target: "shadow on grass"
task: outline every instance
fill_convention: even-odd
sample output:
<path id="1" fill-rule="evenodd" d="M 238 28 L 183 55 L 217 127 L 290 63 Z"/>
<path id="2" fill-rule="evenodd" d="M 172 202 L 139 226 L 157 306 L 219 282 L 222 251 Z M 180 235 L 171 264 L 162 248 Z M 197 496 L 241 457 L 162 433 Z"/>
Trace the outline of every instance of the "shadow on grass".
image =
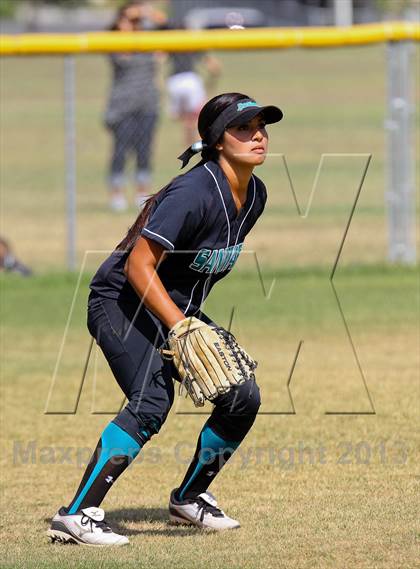
<path id="1" fill-rule="evenodd" d="M 137 534 L 163 536 L 171 537 L 176 536 L 185 537 L 204 532 L 199 528 L 186 525 L 173 525 L 168 522 L 168 508 L 145 508 L 128 508 L 110 511 L 107 515 L 107 519 L 112 527 L 117 533 L 121 533 L 128 536 Z M 148 529 L 139 530 L 126 527 L 125 522 L 147 522 L 152 526 Z M 166 523 L 166 528 L 152 527 L 155 522 Z"/>
<path id="2" fill-rule="evenodd" d="M 110 525 L 113 531 L 120 534 L 128 536 L 139 535 L 150 535 L 174 537 L 174 536 L 185 537 L 200 534 L 210 533 L 199 528 L 186 525 L 173 525 L 168 522 L 168 508 L 145 508 L 127 508 L 114 510 L 106 512 L 106 520 Z M 130 528 L 125 525 L 134 522 L 148 522 L 151 527 L 147 529 L 138 529 Z M 164 523 L 167 527 L 152 527 L 157 522 L 160 524 Z M 51 518 L 45 518 L 44 522 L 51 524 Z"/>

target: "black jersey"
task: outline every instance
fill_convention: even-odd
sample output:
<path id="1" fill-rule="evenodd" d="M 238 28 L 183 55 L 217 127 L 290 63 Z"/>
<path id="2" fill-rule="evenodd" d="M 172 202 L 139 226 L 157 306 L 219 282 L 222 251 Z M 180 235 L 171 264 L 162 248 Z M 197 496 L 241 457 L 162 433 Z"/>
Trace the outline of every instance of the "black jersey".
<path id="1" fill-rule="evenodd" d="M 168 255 L 158 268 L 158 274 L 170 297 L 181 310 L 188 316 L 198 312 L 202 303 L 215 283 L 227 275 L 234 265 L 241 251 L 245 238 L 263 211 L 267 195 L 263 182 L 253 174 L 250 180 L 245 203 L 238 213 L 226 175 L 216 161 L 208 161 L 174 180 L 165 191 L 160 194 L 153 207 L 147 223 L 141 232 L 142 236 L 159 243 L 168 251 Z M 126 278 L 123 270 L 129 252 L 114 251 L 99 268 L 90 285 L 91 289 L 102 296 L 129 302 L 140 302 L 138 297 Z"/>

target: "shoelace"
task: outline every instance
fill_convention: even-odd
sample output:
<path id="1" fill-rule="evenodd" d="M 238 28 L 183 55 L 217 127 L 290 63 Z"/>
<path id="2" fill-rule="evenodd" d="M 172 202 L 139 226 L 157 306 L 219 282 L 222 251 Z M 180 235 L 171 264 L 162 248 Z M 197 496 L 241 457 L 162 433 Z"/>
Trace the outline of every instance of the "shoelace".
<path id="1" fill-rule="evenodd" d="M 198 514 L 200 514 L 200 521 L 203 522 L 205 513 L 208 513 L 216 517 L 223 517 L 223 513 L 220 509 L 215 506 L 213 506 L 201 498 L 198 498 L 197 502 L 199 506 Z"/>
<path id="2" fill-rule="evenodd" d="M 81 519 L 81 524 L 83 527 L 87 526 L 90 521 L 90 531 L 93 532 L 93 524 L 104 532 L 109 532 L 113 531 L 111 529 L 106 522 L 105 519 L 101 521 L 97 521 L 84 514 Z"/>

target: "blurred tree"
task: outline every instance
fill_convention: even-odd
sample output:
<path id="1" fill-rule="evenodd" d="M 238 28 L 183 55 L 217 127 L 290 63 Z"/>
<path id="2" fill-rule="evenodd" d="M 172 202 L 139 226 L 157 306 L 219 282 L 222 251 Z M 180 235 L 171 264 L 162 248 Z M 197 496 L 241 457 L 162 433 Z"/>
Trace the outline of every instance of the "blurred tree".
<path id="1" fill-rule="evenodd" d="M 16 0 L 0 0 L 0 19 L 3 18 L 8 18 L 12 17 L 14 13 L 17 6 L 17 4 Z"/>
<path id="2" fill-rule="evenodd" d="M 71 8 L 84 5 L 88 5 L 90 2 L 90 0 L 0 0 L 0 18 L 9 18 L 13 16 L 20 4 L 29 4 L 34 6 L 39 5 L 55 5 L 67 8 Z"/>
<path id="3" fill-rule="evenodd" d="M 71 8 L 75 7 L 89 4 L 89 0 L 32 0 L 32 3 L 37 4 L 44 4 L 55 5 L 60 6 L 64 8 Z"/>
<path id="4" fill-rule="evenodd" d="M 407 10 L 411 10 L 415 9 L 419 10 L 419 4 L 418 0 L 375 0 L 375 4 L 378 9 L 382 12 L 397 17 L 401 17 Z"/>
<path id="5" fill-rule="evenodd" d="M 11 18 L 20 4 L 28 4 L 33 6 L 33 7 L 45 5 L 55 5 L 64 8 L 73 8 L 81 6 L 90 6 L 95 7 L 99 6 L 116 9 L 125 4 L 130 0 L 0 0 L 0 18 Z M 163 9 L 163 11 L 167 11 L 168 7 L 168 0 L 150 0 L 158 9 Z"/>

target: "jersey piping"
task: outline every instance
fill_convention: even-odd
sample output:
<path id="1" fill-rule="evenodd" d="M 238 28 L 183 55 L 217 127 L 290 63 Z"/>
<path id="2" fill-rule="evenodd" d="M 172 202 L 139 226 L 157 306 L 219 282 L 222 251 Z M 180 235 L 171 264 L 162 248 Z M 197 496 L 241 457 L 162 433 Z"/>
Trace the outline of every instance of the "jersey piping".
<path id="1" fill-rule="evenodd" d="M 209 275 L 204 282 L 202 294 L 201 301 L 197 309 L 194 313 L 195 314 L 196 314 L 201 311 L 201 307 L 205 299 L 208 287 L 209 280 L 211 279 L 211 275 Z"/>
<path id="2" fill-rule="evenodd" d="M 230 223 L 225 203 L 220 187 L 216 178 L 213 172 L 208 168 L 207 164 L 204 164 L 204 167 L 209 171 L 213 178 L 215 182 L 221 198 L 223 205 L 227 221 L 228 227 L 228 232 L 227 245 L 226 245 L 228 248 L 230 241 Z"/>
<path id="3" fill-rule="evenodd" d="M 143 231 L 150 233 L 150 234 L 160 238 L 161 239 L 168 243 L 172 249 L 175 249 L 175 247 L 169 240 L 162 236 L 146 228 L 143 228 Z"/>
<path id="4" fill-rule="evenodd" d="M 256 193 L 256 188 L 255 179 L 253 175 L 252 174 L 253 186 L 253 198 L 250 206 L 242 221 L 237 233 L 237 235 L 235 241 L 235 245 L 237 244 L 241 229 L 248 215 L 252 209 L 255 201 Z"/>
<path id="5" fill-rule="evenodd" d="M 191 304 L 193 297 L 194 291 L 197 285 L 199 284 L 200 280 L 197 280 L 197 281 L 194 285 L 192 289 L 188 304 L 185 310 L 184 309 L 184 314 L 186 314 Z"/>

